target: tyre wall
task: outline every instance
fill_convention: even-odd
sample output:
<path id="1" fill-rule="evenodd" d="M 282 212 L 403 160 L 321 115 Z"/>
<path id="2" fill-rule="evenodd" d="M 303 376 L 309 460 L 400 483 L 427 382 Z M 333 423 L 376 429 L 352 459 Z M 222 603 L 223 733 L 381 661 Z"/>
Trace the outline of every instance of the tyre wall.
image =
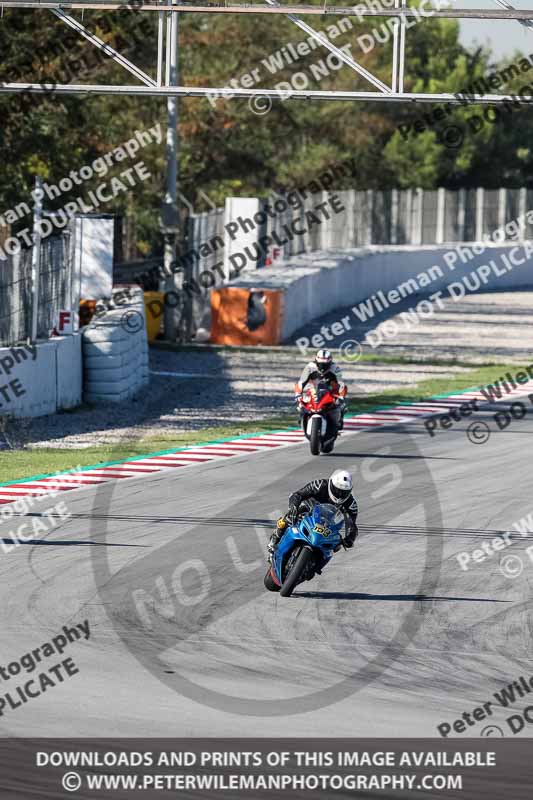
<path id="1" fill-rule="evenodd" d="M 94 317 L 83 333 L 84 401 L 91 403 L 117 403 L 131 398 L 149 383 L 149 362 L 144 300 L 142 289 L 131 291 L 133 297 L 131 302 Z"/>

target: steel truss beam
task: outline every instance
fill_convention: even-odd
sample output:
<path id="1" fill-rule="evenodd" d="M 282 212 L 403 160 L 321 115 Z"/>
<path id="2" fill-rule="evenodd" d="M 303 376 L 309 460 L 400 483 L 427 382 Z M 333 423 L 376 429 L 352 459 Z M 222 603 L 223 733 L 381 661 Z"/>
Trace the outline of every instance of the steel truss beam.
<path id="1" fill-rule="evenodd" d="M 156 86 L 156 82 L 142 70 L 96 36 L 88 31 L 82 24 L 72 17 L 59 10 L 52 9 L 52 13 L 92 44 L 99 49 L 148 86 Z"/>
<path id="2" fill-rule="evenodd" d="M 347 54 L 331 43 L 324 34 L 314 30 L 313 28 L 292 14 L 287 15 L 289 20 L 331 52 L 335 54 L 338 58 L 383 92 L 389 92 L 391 89 Z M 266 0 L 269 5 L 278 7 L 281 5 L 275 0 Z"/>
<path id="3" fill-rule="evenodd" d="M 326 6 L 285 6 L 274 0 L 266 0 L 265 4 L 224 4 L 194 5 L 178 1 L 171 3 L 167 0 L 153 0 L 137 5 L 135 0 L 87 0 L 80 2 L 61 0 L 0 0 L 0 9 L 28 8 L 50 11 L 142 82 L 145 86 L 62 84 L 58 85 L 29 83 L 0 83 L 0 93 L 117 94 L 131 95 L 208 97 L 229 99 L 259 97 L 275 99 L 393 101 L 398 102 L 431 102 L 461 103 L 453 94 L 413 94 L 404 92 L 405 44 L 407 20 L 414 17 L 420 20 L 438 18 L 515 19 L 527 27 L 533 27 L 533 10 L 517 10 L 505 0 L 494 0 L 504 9 L 424 9 L 407 7 L 407 0 L 394 0 L 395 8 L 384 9 Z M 227 13 L 282 14 L 320 44 L 377 88 L 378 92 L 294 90 L 209 88 L 170 86 L 170 42 L 178 13 Z M 392 84 L 390 88 L 345 52 L 331 43 L 327 37 L 304 22 L 297 15 L 305 14 L 323 16 L 393 17 L 393 45 Z M 74 10 L 145 12 L 158 12 L 156 79 L 152 78 L 141 69 L 86 29 L 80 21 L 65 13 L 65 9 Z M 474 95 L 468 98 L 471 103 L 501 104 L 507 102 L 517 102 L 515 97 L 507 95 Z M 533 98 L 520 97 L 520 103 L 532 103 Z"/>
<path id="4" fill-rule="evenodd" d="M 276 6 L 256 3 L 242 4 L 194 4 L 186 2 L 178 2 L 174 5 L 167 2 L 145 2 L 141 5 L 128 5 L 127 0 L 120 0 L 113 2 L 98 0 L 81 2 L 57 0 L 0 0 L 0 7 L 11 9 L 20 8 L 39 9 L 82 10 L 151 12 L 174 11 L 182 13 L 239 14 L 287 14 L 329 16 L 335 15 L 364 17 L 433 18 L 483 19 L 506 20 L 533 20 L 533 9 L 519 10 L 505 4 L 505 10 L 487 9 L 434 9 L 430 7 L 423 9 L 405 7 L 385 9 L 361 8 L 357 6 L 346 7 L 326 6 L 294 6 L 281 4 Z"/>
<path id="5" fill-rule="evenodd" d="M 516 10 L 514 6 L 504 0 L 494 0 L 495 3 L 503 8 L 510 10 Z M 527 19 L 517 18 L 517 21 L 522 25 L 527 28 L 533 28 L 533 20 Z"/>
<path id="6" fill-rule="evenodd" d="M 482 104 L 492 105 L 511 104 L 533 104 L 533 95 L 469 95 L 467 100 L 463 100 L 450 93 L 433 94 L 415 93 L 391 93 L 340 91 L 257 89 L 210 88 L 183 86 L 172 87 L 168 86 L 154 87 L 123 85 L 52 85 L 9 83 L 0 84 L 0 93 L 20 92 L 40 94 L 81 94 L 98 93 L 110 95 L 119 95 L 123 94 L 164 97 L 174 96 L 193 97 L 211 97 L 218 99 L 261 97 L 285 101 L 290 99 L 313 100 L 360 100 L 364 101 L 393 102 L 446 103 L 461 105 Z"/>

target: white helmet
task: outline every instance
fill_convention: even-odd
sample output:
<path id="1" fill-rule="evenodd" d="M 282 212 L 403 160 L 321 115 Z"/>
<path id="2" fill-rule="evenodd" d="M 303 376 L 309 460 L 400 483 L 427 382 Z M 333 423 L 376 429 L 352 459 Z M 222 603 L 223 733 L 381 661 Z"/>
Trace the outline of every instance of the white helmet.
<path id="1" fill-rule="evenodd" d="M 328 482 L 328 489 L 331 500 L 338 505 L 345 501 L 351 493 L 353 488 L 353 482 L 352 477 L 348 471 L 339 469 L 333 472 Z"/>
<path id="2" fill-rule="evenodd" d="M 331 351 L 324 349 L 320 349 L 317 353 L 315 357 L 315 363 L 318 370 L 321 374 L 325 374 L 331 367 L 333 361 Z"/>

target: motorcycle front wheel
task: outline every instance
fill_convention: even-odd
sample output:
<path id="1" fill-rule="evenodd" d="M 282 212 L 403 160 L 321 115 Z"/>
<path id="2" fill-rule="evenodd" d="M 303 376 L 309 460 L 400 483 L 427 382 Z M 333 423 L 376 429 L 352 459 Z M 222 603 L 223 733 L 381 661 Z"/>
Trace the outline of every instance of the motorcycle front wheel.
<path id="1" fill-rule="evenodd" d="M 310 443 L 310 449 L 312 455 L 319 455 L 320 451 L 320 438 L 322 422 L 320 418 L 316 417 L 311 420 Z"/>
<path id="2" fill-rule="evenodd" d="M 304 574 L 314 557 L 311 549 L 307 546 L 302 548 L 290 572 L 285 579 L 280 590 L 280 596 L 285 597 L 290 597 L 297 584 L 300 583 Z"/>

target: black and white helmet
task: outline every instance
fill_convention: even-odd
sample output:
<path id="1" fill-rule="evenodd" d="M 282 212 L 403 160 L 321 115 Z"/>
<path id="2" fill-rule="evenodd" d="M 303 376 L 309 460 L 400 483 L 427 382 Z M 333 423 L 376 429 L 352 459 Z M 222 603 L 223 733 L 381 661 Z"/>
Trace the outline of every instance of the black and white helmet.
<path id="1" fill-rule="evenodd" d="M 353 482 L 352 477 L 348 471 L 339 469 L 333 472 L 328 482 L 328 489 L 329 495 L 333 503 L 339 505 L 345 501 L 351 494 L 353 487 Z"/>
<path id="2" fill-rule="evenodd" d="M 315 363 L 319 372 L 322 374 L 324 374 L 330 369 L 333 362 L 332 356 L 330 351 L 326 349 L 322 349 L 317 352 L 315 359 Z"/>

